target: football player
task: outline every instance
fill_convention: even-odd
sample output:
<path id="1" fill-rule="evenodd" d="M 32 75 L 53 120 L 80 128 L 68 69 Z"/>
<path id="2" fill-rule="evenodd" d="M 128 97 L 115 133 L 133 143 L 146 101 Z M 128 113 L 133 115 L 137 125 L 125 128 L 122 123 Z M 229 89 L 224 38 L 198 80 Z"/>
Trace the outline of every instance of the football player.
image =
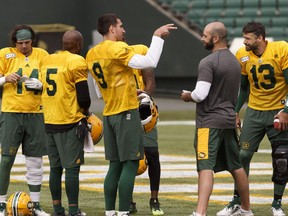
<path id="1" fill-rule="evenodd" d="M 148 172 L 150 183 L 150 202 L 149 202 L 152 215 L 164 215 L 164 211 L 160 208 L 160 204 L 158 198 L 159 187 L 160 183 L 161 169 L 159 157 L 158 142 L 158 134 L 156 125 L 158 116 L 158 113 L 153 115 L 151 112 L 149 122 L 144 122 L 148 125 L 143 125 L 144 129 L 143 131 L 144 143 L 144 152 L 147 160 L 148 166 Z M 135 69 L 133 70 L 136 83 L 136 88 L 145 92 L 151 97 L 154 92 L 156 85 L 154 73 L 153 69 L 137 70 Z M 133 45 L 135 52 L 140 54 L 145 55 L 149 47 L 142 45 Z M 130 206 L 130 213 L 132 214 L 137 212 L 136 203 L 132 199 Z M 148 104 L 148 109 L 150 110 L 149 105 Z M 152 100 L 151 103 L 155 103 Z M 141 103 L 139 108 L 141 109 Z M 155 118 L 154 120 L 151 118 Z M 158 112 L 158 110 L 155 111 Z M 141 110 L 140 114 L 141 116 Z"/>
<path id="2" fill-rule="evenodd" d="M 272 180 L 274 183 L 274 198 L 272 202 L 271 209 L 273 216 L 285 216 L 281 203 L 288 178 L 287 156 L 288 154 L 288 132 L 276 130 L 273 125 L 274 116 L 284 107 L 288 86 L 288 44 L 284 41 L 269 42 L 265 40 L 266 33 L 265 28 L 261 23 L 252 22 L 245 25 L 242 30 L 245 48 L 244 46 L 237 51 L 236 56 L 242 67 L 240 92 L 236 106 L 237 120 L 237 126 L 241 128 L 241 122 L 239 116 L 239 112 L 249 94 L 248 105 L 245 116 L 240 137 L 240 143 L 241 147 L 240 154 L 240 158 L 247 175 L 249 175 L 249 169 L 251 160 L 254 154 L 258 149 L 263 138 L 266 134 L 272 146 L 273 173 Z M 222 210 L 217 213 L 217 216 L 231 215 L 239 208 L 240 202 L 239 193 L 235 187 L 234 196 L 231 202 Z"/>
<path id="3" fill-rule="evenodd" d="M 0 137 L 1 146 L 0 183 L 0 216 L 4 216 L 6 204 L 5 202 L 10 181 L 10 173 L 19 147 L 22 145 L 22 154 L 25 155 L 27 171 L 26 176 L 31 198 L 34 203 L 35 213 L 36 216 L 50 216 L 40 207 L 40 193 L 43 176 L 43 161 L 42 156 L 46 155 L 46 146 L 45 133 L 41 97 L 42 83 L 38 80 L 40 76 L 38 72 L 41 59 L 49 54 L 41 48 L 32 47 L 35 40 L 35 33 L 31 27 L 26 25 L 16 25 L 11 34 L 11 42 L 13 47 L 4 48 L 0 50 L 0 85 L 3 89 L 2 104 L 0 123 L 1 130 Z"/>

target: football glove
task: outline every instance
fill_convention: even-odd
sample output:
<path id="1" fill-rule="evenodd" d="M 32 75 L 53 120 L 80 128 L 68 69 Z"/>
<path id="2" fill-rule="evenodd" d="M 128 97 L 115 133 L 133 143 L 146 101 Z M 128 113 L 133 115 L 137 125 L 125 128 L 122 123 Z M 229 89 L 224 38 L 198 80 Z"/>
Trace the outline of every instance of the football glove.
<path id="1" fill-rule="evenodd" d="M 42 84 L 38 79 L 34 78 L 30 78 L 30 79 L 25 80 L 25 86 L 28 88 L 32 89 L 41 90 L 42 88 Z"/>
<path id="2" fill-rule="evenodd" d="M 79 139 L 81 140 L 85 138 L 85 137 L 88 133 L 89 129 L 87 120 L 88 119 L 85 118 L 81 119 L 78 123 L 76 130 L 76 134 L 78 138 Z"/>

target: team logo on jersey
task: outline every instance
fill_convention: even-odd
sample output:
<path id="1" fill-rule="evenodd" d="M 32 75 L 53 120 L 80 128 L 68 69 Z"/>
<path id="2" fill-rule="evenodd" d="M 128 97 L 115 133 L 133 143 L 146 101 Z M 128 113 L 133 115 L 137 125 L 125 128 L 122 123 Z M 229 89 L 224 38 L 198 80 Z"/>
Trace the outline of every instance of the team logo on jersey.
<path id="1" fill-rule="evenodd" d="M 204 159 L 206 156 L 207 155 L 203 152 L 199 152 L 198 155 L 198 159 Z"/>
<path id="2" fill-rule="evenodd" d="M 242 145 L 242 149 L 247 149 L 245 150 L 249 149 L 249 145 L 250 147 L 249 142 L 242 142 L 241 147 Z"/>
<path id="3" fill-rule="evenodd" d="M 250 57 L 249 56 L 245 56 L 239 59 L 241 60 L 239 61 L 244 62 L 249 61 Z"/>
<path id="4" fill-rule="evenodd" d="M 16 54 L 14 53 L 10 53 L 5 55 L 6 59 L 13 58 L 17 57 L 16 56 Z"/>

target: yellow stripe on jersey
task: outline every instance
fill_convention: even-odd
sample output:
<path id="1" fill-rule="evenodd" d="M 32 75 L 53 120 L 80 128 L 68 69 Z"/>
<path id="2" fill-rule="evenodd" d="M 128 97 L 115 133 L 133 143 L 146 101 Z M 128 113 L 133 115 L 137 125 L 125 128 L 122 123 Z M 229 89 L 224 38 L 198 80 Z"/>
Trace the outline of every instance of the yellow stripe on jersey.
<path id="1" fill-rule="evenodd" d="M 277 42 L 267 42 L 267 46 L 264 52 L 261 57 L 256 56 L 252 51 L 246 51 L 244 47 L 240 48 L 236 54 L 236 56 L 242 67 L 242 74 L 247 75 L 249 80 L 250 86 L 250 90 L 248 106 L 254 109 L 259 110 L 273 110 L 283 108 L 288 88 L 284 78 L 283 70 L 288 69 L 288 44 L 284 41 L 279 41 Z"/>
<path id="2" fill-rule="evenodd" d="M 197 129 L 198 134 L 197 139 L 197 156 L 198 160 L 202 160 L 210 158 L 209 157 L 209 128 L 199 128 Z"/>
<path id="3" fill-rule="evenodd" d="M 75 123 L 84 117 L 81 109 L 79 106 L 77 99 L 77 95 L 75 83 L 87 80 L 88 76 L 88 72 L 87 65 L 85 60 L 82 56 L 65 51 L 59 51 L 58 53 L 52 54 L 44 58 L 42 62 L 40 68 L 42 77 L 43 87 L 42 99 L 44 112 L 44 120 L 46 124 L 53 124 L 58 125 Z"/>
<path id="4" fill-rule="evenodd" d="M 3 77 L 13 73 L 17 73 L 21 76 L 25 75 L 31 78 L 35 78 L 40 79 L 40 75 L 38 72 L 40 62 L 43 57 L 48 55 L 48 52 L 42 49 L 38 48 L 33 48 L 32 53 L 27 57 L 20 52 L 15 48 L 10 47 L 8 48 L 4 48 L 0 50 L 0 73 Z M 3 87 L 2 104 L 2 112 L 30 113 L 42 113 L 41 92 L 37 90 L 27 89 L 22 81 L 17 83 L 5 83 Z"/>
<path id="5" fill-rule="evenodd" d="M 136 86 L 132 68 L 128 67 L 129 61 L 135 53 L 133 49 L 130 46 L 123 42 L 118 41 L 118 42 L 107 40 L 105 40 L 89 50 L 86 57 L 87 64 L 92 76 L 96 81 L 98 85 L 103 98 L 105 104 L 103 112 L 103 115 L 106 116 L 117 114 L 127 110 L 134 109 L 138 108 L 138 101 L 137 97 Z"/>
<path id="6" fill-rule="evenodd" d="M 141 70 L 133 69 L 133 71 L 136 83 L 136 88 L 139 89 L 143 90 L 145 89 L 145 85 L 141 74 Z M 144 45 L 141 44 L 130 46 L 134 48 L 135 53 L 139 54 L 144 55 L 147 53 L 148 49 L 148 47 Z"/>

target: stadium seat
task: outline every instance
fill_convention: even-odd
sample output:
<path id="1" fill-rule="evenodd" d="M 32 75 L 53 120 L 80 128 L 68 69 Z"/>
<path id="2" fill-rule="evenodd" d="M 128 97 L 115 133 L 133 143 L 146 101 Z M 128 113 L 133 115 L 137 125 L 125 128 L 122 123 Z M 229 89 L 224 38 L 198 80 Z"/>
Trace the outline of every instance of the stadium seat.
<path id="1" fill-rule="evenodd" d="M 226 8 L 223 12 L 223 17 L 236 17 L 240 16 L 241 13 L 241 9 L 239 8 Z"/>
<path id="2" fill-rule="evenodd" d="M 224 9 L 226 6 L 226 0 L 210 0 L 209 3 L 209 8 L 212 9 L 217 9 L 215 8 Z"/>
<path id="3" fill-rule="evenodd" d="M 270 27 L 272 22 L 271 23 L 271 18 L 269 17 L 256 17 L 253 21 L 261 23 L 267 28 Z"/>
<path id="4" fill-rule="evenodd" d="M 288 18 L 286 17 L 272 17 L 271 20 L 271 26 L 276 27 L 281 27 L 288 26 Z"/>
<path id="5" fill-rule="evenodd" d="M 272 8 L 276 8 L 277 7 L 277 3 L 276 5 L 277 1 L 275 0 L 261 0 L 260 3 L 260 7 L 263 8 L 268 7 Z"/>
<path id="6" fill-rule="evenodd" d="M 205 9 L 201 8 L 196 8 L 198 9 L 192 8 L 190 8 L 186 15 L 186 20 L 188 24 L 189 24 L 191 28 L 192 27 L 198 26 L 199 27 L 203 27 L 203 20 L 204 18 L 202 16 L 205 11 Z"/>
<path id="7" fill-rule="evenodd" d="M 287 7 L 288 7 L 288 1 L 286 0 L 278 0 L 278 8 Z"/>
<path id="8" fill-rule="evenodd" d="M 259 8 L 259 0 L 243 0 L 242 5 L 243 8 Z M 276 0 L 272 0 L 270 1 L 274 1 Z"/>
<path id="9" fill-rule="evenodd" d="M 192 8 L 197 9 L 195 8 L 200 9 L 207 9 L 209 5 L 207 0 L 193 0 L 192 3 Z"/>
<path id="10" fill-rule="evenodd" d="M 190 7 L 190 3 L 192 3 L 188 0 L 174 0 L 171 4 L 171 10 L 175 15 L 177 17 L 183 17 L 185 13 L 186 14 Z"/>
<path id="11" fill-rule="evenodd" d="M 241 9 L 242 7 L 242 1 L 240 0 L 227 0 L 226 3 L 226 8 L 229 8 L 227 9 L 232 8 L 236 8 Z"/>
<path id="12" fill-rule="evenodd" d="M 218 21 L 224 23 L 224 25 L 228 28 L 233 28 L 235 25 L 235 21 L 233 17 L 222 17 L 218 19 Z"/>
<path id="13" fill-rule="evenodd" d="M 287 32 L 286 27 L 280 27 L 276 26 L 278 27 L 271 27 L 267 29 L 267 36 L 270 37 L 282 37 L 287 36 Z"/>
<path id="14" fill-rule="evenodd" d="M 260 12 L 261 16 L 264 17 L 272 17 L 276 15 L 276 8 L 274 7 L 261 7 Z"/>
<path id="15" fill-rule="evenodd" d="M 211 8 L 207 9 L 204 15 L 206 17 L 216 18 L 217 19 L 222 16 L 222 8 Z"/>
<path id="16" fill-rule="evenodd" d="M 240 18 L 236 18 L 235 21 L 235 27 L 238 28 L 244 28 L 242 27 L 248 23 L 253 21 L 253 18 L 251 17 L 238 17 Z"/>
<path id="17" fill-rule="evenodd" d="M 230 29 L 228 33 L 230 36 L 228 37 L 242 37 L 243 36 L 242 31 L 243 27 L 236 27 L 231 29 Z"/>
<path id="18" fill-rule="evenodd" d="M 250 8 L 243 8 L 242 12 L 242 16 L 249 17 L 255 17 L 259 15 L 260 15 L 258 8 L 252 8 L 248 7 Z"/>
<path id="19" fill-rule="evenodd" d="M 166 9 L 170 8 L 170 6 L 173 1 L 174 0 L 157 0 L 158 3 L 162 8 Z"/>
<path id="20" fill-rule="evenodd" d="M 284 7 L 279 7 L 278 11 L 278 15 L 281 16 L 286 16 L 287 18 L 288 11 L 288 7 L 286 6 L 282 6 Z"/>

